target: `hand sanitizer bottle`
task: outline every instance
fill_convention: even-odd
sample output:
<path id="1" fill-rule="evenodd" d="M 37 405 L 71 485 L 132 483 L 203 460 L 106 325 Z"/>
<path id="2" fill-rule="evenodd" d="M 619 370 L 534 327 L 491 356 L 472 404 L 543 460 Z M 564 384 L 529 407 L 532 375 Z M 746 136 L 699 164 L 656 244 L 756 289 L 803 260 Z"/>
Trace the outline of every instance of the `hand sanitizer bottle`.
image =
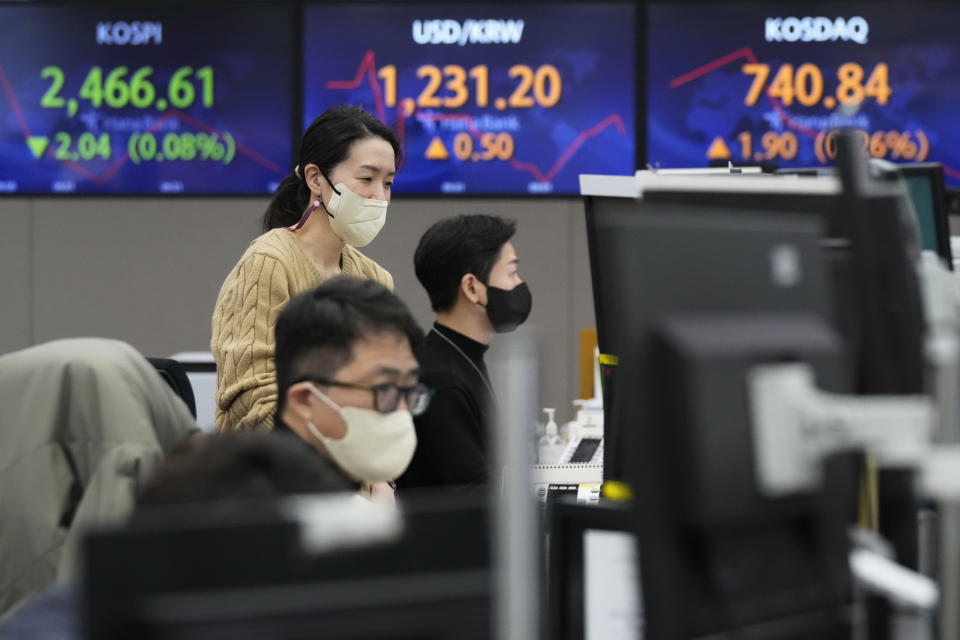
<path id="1" fill-rule="evenodd" d="M 554 418 L 555 408 L 544 408 L 543 410 L 548 416 L 544 435 L 539 439 L 538 446 L 538 460 L 539 464 L 558 464 L 560 455 L 564 449 L 564 444 L 558 433 L 558 428 Z"/>

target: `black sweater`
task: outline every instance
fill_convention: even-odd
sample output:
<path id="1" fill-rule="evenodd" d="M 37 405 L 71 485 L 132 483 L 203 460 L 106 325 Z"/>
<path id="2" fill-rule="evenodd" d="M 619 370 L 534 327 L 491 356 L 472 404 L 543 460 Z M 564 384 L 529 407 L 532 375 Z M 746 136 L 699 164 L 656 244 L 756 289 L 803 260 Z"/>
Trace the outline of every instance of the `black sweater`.
<path id="1" fill-rule="evenodd" d="M 487 454 L 488 428 L 493 402 L 488 385 L 489 379 L 483 359 L 487 346 L 436 322 L 417 353 L 421 369 L 420 381 L 435 391 L 429 406 L 423 414 L 415 418 L 418 441 L 416 452 L 407 470 L 397 481 L 399 488 L 432 487 L 487 484 L 488 478 L 488 461 Z"/>

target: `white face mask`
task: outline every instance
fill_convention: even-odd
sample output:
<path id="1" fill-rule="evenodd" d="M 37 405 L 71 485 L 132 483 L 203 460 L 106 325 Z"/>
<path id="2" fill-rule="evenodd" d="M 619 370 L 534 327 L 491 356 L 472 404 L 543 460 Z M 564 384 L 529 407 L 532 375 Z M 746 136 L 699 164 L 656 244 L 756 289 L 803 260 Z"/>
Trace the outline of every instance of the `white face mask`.
<path id="1" fill-rule="evenodd" d="M 374 410 L 339 406 L 311 385 L 309 390 L 339 414 L 346 424 L 347 432 L 340 440 L 325 437 L 310 420 L 306 421 L 307 429 L 323 443 L 333 460 L 348 474 L 358 480 L 372 482 L 392 481 L 404 473 L 412 458 L 417 445 L 417 441 L 412 414 L 403 408 L 385 415 Z"/>
<path id="2" fill-rule="evenodd" d="M 342 183 L 337 183 L 329 203 L 325 208 L 330 216 L 330 224 L 334 234 L 347 244 L 356 247 L 366 246 L 375 238 L 385 224 L 388 201 L 364 198 L 353 192 Z"/>

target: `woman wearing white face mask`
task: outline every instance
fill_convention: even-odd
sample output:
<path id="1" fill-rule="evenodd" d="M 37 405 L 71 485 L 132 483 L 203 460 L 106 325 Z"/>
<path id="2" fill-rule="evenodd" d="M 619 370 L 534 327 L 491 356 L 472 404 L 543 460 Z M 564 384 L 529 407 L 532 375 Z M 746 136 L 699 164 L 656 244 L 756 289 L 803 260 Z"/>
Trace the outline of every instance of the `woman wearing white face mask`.
<path id="1" fill-rule="evenodd" d="M 213 316 L 211 349 L 217 364 L 216 424 L 218 431 L 271 428 L 277 393 L 274 363 L 274 324 L 280 311 L 290 298 L 339 274 L 372 280 L 393 289 L 391 274 L 357 250 L 372 241 L 384 224 L 401 146 L 394 132 L 370 114 L 356 107 L 340 107 L 323 112 L 305 132 L 301 144 L 298 166 L 282 181 L 263 218 L 264 234 L 254 240 L 227 277 L 219 293 Z"/>

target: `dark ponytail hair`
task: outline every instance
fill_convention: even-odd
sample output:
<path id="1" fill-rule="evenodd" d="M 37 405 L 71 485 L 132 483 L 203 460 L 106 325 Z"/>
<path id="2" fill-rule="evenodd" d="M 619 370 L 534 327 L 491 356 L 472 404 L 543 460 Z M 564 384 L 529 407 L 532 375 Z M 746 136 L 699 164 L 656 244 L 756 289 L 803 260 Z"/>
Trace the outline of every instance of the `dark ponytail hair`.
<path id="1" fill-rule="evenodd" d="M 393 131 L 371 114 L 356 106 L 338 106 L 329 109 L 317 117 L 304 132 L 299 151 L 299 176 L 293 170 L 281 181 L 263 217 L 263 230 L 268 231 L 275 228 L 293 226 L 299 221 L 310 200 L 311 193 L 303 177 L 305 165 L 314 164 L 328 177 L 334 167 L 346 159 L 352 144 L 358 140 L 371 137 L 380 137 L 392 145 L 398 165 L 401 158 L 400 142 Z"/>

